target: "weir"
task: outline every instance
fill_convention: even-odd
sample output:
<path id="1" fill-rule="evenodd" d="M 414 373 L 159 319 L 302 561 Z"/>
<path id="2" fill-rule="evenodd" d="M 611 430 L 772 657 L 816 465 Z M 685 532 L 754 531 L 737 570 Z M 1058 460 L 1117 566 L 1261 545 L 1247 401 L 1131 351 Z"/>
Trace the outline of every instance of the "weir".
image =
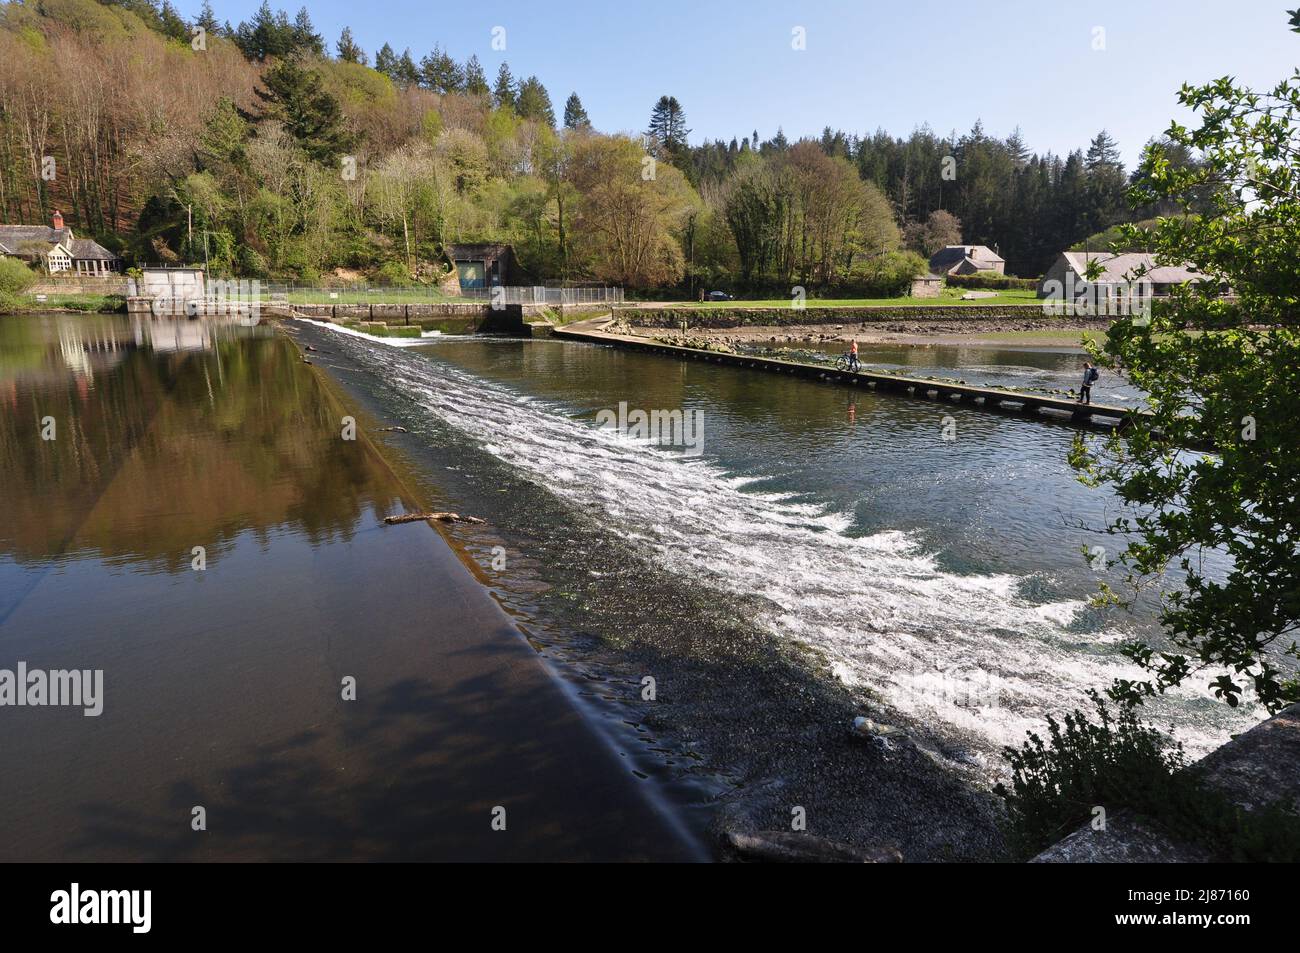
<path id="1" fill-rule="evenodd" d="M 920 398 L 940 399 L 991 412 L 1034 415 L 1053 422 L 1122 429 L 1145 412 L 1126 407 L 1093 403 L 1081 404 L 1069 399 L 863 370 L 855 372 L 775 358 L 702 350 L 626 335 L 612 334 L 599 328 L 600 318 L 554 329 L 552 333 L 560 339 L 584 341 L 669 356 L 684 360 L 700 360 L 731 366 L 786 374 L 868 388 L 880 392 L 901 393 Z"/>

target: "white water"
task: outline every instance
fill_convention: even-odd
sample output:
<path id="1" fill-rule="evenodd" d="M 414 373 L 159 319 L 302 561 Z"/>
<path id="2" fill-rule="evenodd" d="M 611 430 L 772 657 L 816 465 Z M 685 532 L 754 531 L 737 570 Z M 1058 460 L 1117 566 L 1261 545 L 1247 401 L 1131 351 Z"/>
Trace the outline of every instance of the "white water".
<path id="1" fill-rule="evenodd" d="M 1027 730 L 1043 731 L 1045 715 L 1087 705 L 1085 689 L 1107 687 L 1116 676 L 1135 677 L 1141 673 L 1113 652 L 1125 634 L 1119 630 L 1083 633 L 1067 629 L 1085 605 L 1077 601 L 1041 603 L 1024 596 L 1020 576 L 948 574 L 905 532 L 887 531 L 866 537 L 849 537 L 850 515 L 795 501 L 790 495 L 749 491 L 756 478 L 735 478 L 708 461 L 687 459 L 643 443 L 628 442 L 550 406 L 419 354 L 384 352 L 384 378 L 435 416 L 473 438 L 496 457 L 535 476 L 554 493 L 596 515 L 611 531 L 640 548 L 659 566 L 726 594 L 763 596 L 771 605 L 756 621 L 779 638 L 798 640 L 822 652 L 843 682 L 872 689 L 891 707 L 973 743 L 976 759 L 993 767 L 989 754 L 999 746 L 1021 742 Z M 1148 714 L 1176 727 L 1176 735 L 1193 755 L 1211 749 L 1261 716 L 1221 705 L 1189 705 L 1203 693 L 1190 688 L 1148 709 Z M 371 337 L 379 345 L 406 343 Z"/>

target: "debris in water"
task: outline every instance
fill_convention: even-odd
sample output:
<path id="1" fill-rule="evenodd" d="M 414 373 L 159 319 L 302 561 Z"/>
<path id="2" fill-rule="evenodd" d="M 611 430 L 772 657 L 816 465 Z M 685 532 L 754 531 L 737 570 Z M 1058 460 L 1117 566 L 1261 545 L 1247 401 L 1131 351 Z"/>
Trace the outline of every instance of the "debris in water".
<path id="1" fill-rule="evenodd" d="M 465 516 L 452 512 L 431 512 L 429 513 L 411 513 L 385 517 L 385 524 L 395 524 L 419 521 L 434 520 L 444 522 L 457 522 L 479 524 L 484 524 L 485 520 L 470 516 Z"/>
<path id="2" fill-rule="evenodd" d="M 393 432 L 408 433 L 406 428 L 398 426 L 387 427 L 379 428 L 379 432 Z"/>

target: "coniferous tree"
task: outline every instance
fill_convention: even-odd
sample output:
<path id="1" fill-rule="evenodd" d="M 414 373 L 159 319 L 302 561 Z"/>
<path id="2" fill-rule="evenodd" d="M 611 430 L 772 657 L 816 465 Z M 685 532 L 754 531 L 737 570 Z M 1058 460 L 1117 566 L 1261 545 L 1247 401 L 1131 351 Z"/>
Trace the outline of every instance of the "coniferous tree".
<path id="1" fill-rule="evenodd" d="M 564 127 L 572 129 L 590 128 L 591 124 L 589 117 L 576 92 L 572 92 L 566 101 L 563 121 Z"/>
<path id="2" fill-rule="evenodd" d="M 374 68 L 396 82 L 397 79 L 397 69 L 398 59 L 389 43 L 385 42 L 377 52 L 376 55 Z"/>
<path id="3" fill-rule="evenodd" d="M 516 103 L 516 111 L 521 118 L 534 120 L 552 127 L 555 125 L 555 115 L 548 92 L 536 76 L 531 76 L 520 83 Z"/>
<path id="4" fill-rule="evenodd" d="M 686 145 L 686 138 L 690 131 L 685 125 L 685 117 L 681 105 L 674 96 L 663 95 L 656 103 L 652 110 L 650 123 L 647 134 L 666 151 L 671 154 L 676 152 Z"/>
<path id="5" fill-rule="evenodd" d="M 318 55 L 323 55 L 325 50 L 324 38 L 316 32 L 306 7 L 301 7 L 296 16 L 292 32 L 292 40 L 295 51 L 306 51 Z"/>
<path id="6" fill-rule="evenodd" d="M 367 65 L 367 56 L 363 49 L 356 43 L 349 27 L 344 27 L 336 46 L 338 57 L 341 61 L 361 65 Z"/>
<path id="7" fill-rule="evenodd" d="M 255 88 L 254 93 L 261 105 L 258 113 L 246 117 L 259 124 L 271 119 L 279 121 L 308 156 L 323 163 L 331 162 L 355 147 L 356 137 L 347 129 L 339 102 L 323 88 L 322 78 L 316 71 L 304 68 L 291 58 L 278 63 L 263 75 L 262 81 L 265 88 Z"/>
<path id="8" fill-rule="evenodd" d="M 471 55 L 465 64 L 463 73 L 464 77 L 464 89 L 466 93 L 473 95 L 488 94 L 490 90 L 482 66 L 476 55 Z"/>
<path id="9" fill-rule="evenodd" d="M 465 79 L 461 68 L 450 55 L 435 44 L 434 51 L 422 58 L 419 68 L 419 81 L 421 86 L 441 94 L 459 92 L 464 89 Z"/>
<path id="10" fill-rule="evenodd" d="M 418 85 L 420 77 L 420 71 L 413 58 L 408 47 L 397 60 L 394 69 L 394 80 L 399 86 L 410 87 Z"/>
<path id="11" fill-rule="evenodd" d="M 200 27 L 205 31 L 208 36 L 216 36 L 221 35 L 222 31 L 221 26 L 215 17 L 213 9 L 209 0 L 204 0 L 200 13 L 195 22 L 195 26 Z"/>
<path id="12" fill-rule="evenodd" d="M 170 0 L 164 0 L 158 12 L 159 21 L 161 32 L 174 39 L 188 43 L 191 38 L 190 28 L 186 22 L 175 9 Z"/>
<path id="13" fill-rule="evenodd" d="M 493 91 L 493 100 L 497 108 L 507 108 L 514 109 L 516 101 L 516 89 L 515 82 L 507 64 L 503 62 L 499 68 L 495 85 Z"/>

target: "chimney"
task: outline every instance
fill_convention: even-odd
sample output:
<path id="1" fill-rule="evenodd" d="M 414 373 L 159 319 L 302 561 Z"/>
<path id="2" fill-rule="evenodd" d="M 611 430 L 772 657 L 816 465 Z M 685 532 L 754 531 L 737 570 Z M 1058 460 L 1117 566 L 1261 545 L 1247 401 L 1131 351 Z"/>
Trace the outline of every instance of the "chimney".
<path id="1" fill-rule="evenodd" d="M 53 213 L 53 229 L 60 230 L 64 228 L 64 221 L 60 210 L 56 209 Z"/>

